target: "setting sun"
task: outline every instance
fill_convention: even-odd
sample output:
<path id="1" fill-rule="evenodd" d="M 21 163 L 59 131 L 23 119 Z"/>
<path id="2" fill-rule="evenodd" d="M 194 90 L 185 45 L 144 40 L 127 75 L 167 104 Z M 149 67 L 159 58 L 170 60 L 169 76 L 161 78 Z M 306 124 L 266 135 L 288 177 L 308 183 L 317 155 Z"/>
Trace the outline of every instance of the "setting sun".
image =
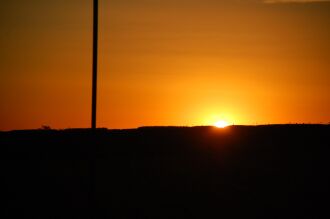
<path id="1" fill-rule="evenodd" d="M 330 42 L 329 38 L 330 0 L 226 0 L 222 1 L 206 0 L 156 0 L 99 1 L 99 18 L 94 20 L 92 7 L 95 0 L 77 1 L 61 1 L 57 0 L 39 1 L 14 0 L 1 2 L 1 31 L 6 34 L 0 35 L 0 130 L 37 129 L 44 125 L 54 129 L 77 128 L 90 128 L 92 109 L 96 126 L 112 129 L 129 129 L 144 126 L 203 126 L 222 127 L 233 125 L 281 124 L 292 123 L 330 123 Z M 97 37 L 93 38 L 93 21 L 98 24 Z M 92 65 L 98 75 L 96 84 L 92 80 Z M 93 39 L 98 39 L 98 44 L 93 51 Z M 92 57 L 99 57 L 93 65 Z"/>
<path id="2" fill-rule="evenodd" d="M 215 127 L 220 128 L 224 128 L 228 126 L 229 125 L 228 122 L 227 122 L 223 120 L 219 120 L 221 121 L 217 121 L 214 125 Z"/>

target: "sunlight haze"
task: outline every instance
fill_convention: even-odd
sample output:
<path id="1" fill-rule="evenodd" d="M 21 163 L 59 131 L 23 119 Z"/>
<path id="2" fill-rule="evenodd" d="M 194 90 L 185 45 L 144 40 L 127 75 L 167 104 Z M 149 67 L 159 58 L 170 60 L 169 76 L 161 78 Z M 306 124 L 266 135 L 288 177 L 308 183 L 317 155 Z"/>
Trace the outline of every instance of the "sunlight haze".
<path id="1" fill-rule="evenodd" d="M 220 118 L 236 124 L 306 123 L 330 123 L 330 3 L 326 1 L 290 1 L 226 0 L 222 1 L 206 0 L 100 0 L 99 62 L 98 113 L 97 117 L 98 127 L 117 128 L 132 128 L 142 126 L 172 125 L 179 126 L 212 125 Z M 0 14 L 1 33 L 0 38 L 0 89 L 1 93 L 0 118 L 0 130 L 40 128 L 43 124 L 55 128 L 90 127 L 92 63 L 92 0 L 12 0 L 1 3 Z"/>

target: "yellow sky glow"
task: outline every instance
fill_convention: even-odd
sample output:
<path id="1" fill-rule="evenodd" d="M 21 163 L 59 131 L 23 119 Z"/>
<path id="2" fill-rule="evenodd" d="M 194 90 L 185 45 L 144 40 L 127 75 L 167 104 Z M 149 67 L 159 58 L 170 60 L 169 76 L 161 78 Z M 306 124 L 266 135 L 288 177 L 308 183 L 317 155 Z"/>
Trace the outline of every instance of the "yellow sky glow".
<path id="1" fill-rule="evenodd" d="M 239 1 L 227 0 L 222 1 L 204 0 L 162 0 L 156 1 L 118 0 L 106 1 L 100 0 L 100 33 L 98 107 L 98 126 L 112 128 L 132 128 L 141 126 L 166 125 L 188 126 L 201 125 L 212 125 L 220 119 L 235 124 L 307 123 L 328 123 L 330 119 L 330 14 L 330 4 L 325 2 L 302 4 L 269 4 L 256 0 Z M 91 1 L 39 0 L 12 0 L 3 3 L 0 12 L 0 23 L 2 27 L 0 39 L 0 95 L 1 100 L 0 115 L 0 130 L 36 128 L 46 124 L 54 128 L 90 127 L 91 93 L 91 58 L 92 26 Z"/>

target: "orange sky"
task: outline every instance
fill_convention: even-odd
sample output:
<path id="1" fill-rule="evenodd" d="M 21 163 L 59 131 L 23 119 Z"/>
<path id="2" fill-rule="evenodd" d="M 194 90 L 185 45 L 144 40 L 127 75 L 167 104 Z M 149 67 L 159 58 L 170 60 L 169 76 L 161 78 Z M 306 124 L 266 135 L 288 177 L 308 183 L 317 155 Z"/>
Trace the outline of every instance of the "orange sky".
<path id="1" fill-rule="evenodd" d="M 100 0 L 100 45 L 98 104 L 98 126 L 112 128 L 131 128 L 146 125 L 208 125 L 222 119 L 235 124 L 302 123 L 330 123 L 330 2 L 302 3 L 298 0 L 285 3 L 276 1 L 269 3 L 257 0 L 122 0 Z M 42 125 L 48 125 L 54 128 L 90 127 L 91 89 L 92 0 L 12 0 L 1 4 L 0 13 L 1 34 L 0 39 L 0 130 L 38 128 Z"/>

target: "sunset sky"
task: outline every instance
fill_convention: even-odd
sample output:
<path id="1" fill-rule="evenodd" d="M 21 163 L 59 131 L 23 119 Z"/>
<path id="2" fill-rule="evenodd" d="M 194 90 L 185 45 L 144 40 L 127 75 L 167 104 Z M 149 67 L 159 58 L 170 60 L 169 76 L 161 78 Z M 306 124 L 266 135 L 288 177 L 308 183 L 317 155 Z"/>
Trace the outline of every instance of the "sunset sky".
<path id="1" fill-rule="evenodd" d="M 118 128 L 132 128 L 141 126 L 162 125 L 188 126 L 213 124 L 219 120 L 225 120 L 232 124 L 313 123 L 330 123 L 330 1 L 304 0 L 162 0 L 100 0 L 99 77 L 97 127 Z M 56 128 L 90 127 L 91 109 L 92 31 L 92 0 L 9 0 L 1 3 L 0 12 L 0 130 L 31 129 L 47 125 Z"/>

